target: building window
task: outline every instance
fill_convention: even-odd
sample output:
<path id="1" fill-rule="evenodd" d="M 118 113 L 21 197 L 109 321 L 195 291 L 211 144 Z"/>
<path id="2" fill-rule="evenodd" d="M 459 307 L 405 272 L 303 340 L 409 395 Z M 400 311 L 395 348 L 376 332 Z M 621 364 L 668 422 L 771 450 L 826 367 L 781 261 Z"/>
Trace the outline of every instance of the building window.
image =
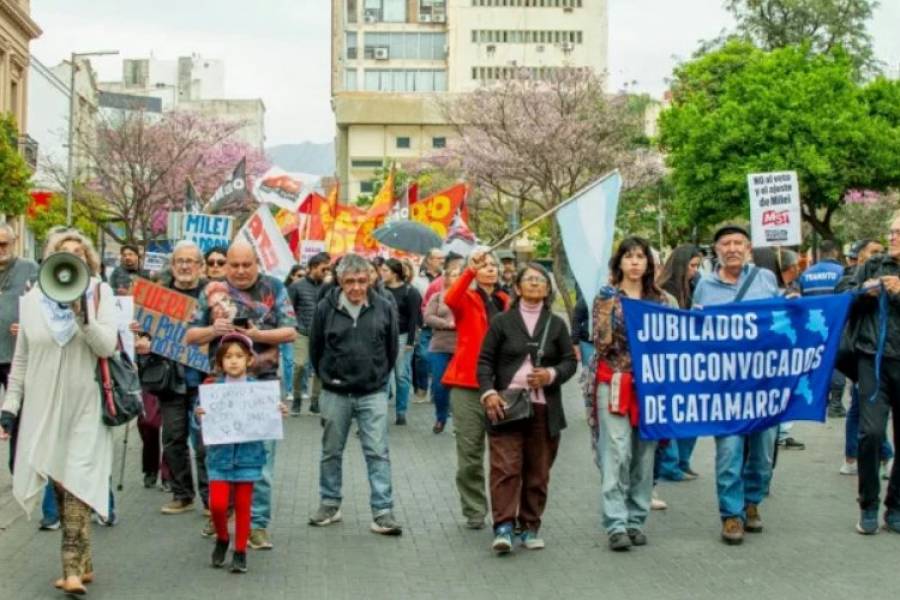
<path id="1" fill-rule="evenodd" d="M 439 137 L 432 137 L 432 147 L 435 149 L 442 149 L 446 147 L 446 137 L 441 136 Z"/>
<path id="2" fill-rule="evenodd" d="M 374 160 L 361 159 L 357 160 L 351 160 L 351 168 L 381 168 L 383 165 L 383 161 L 379 159 Z"/>
<path id="3" fill-rule="evenodd" d="M 346 45 L 346 59 L 352 60 L 357 58 L 357 39 L 358 37 L 356 31 L 345 31 Z"/>
<path id="4" fill-rule="evenodd" d="M 358 77 L 356 69 L 348 69 L 344 71 L 344 91 L 354 91 L 358 90 Z"/>
<path id="5" fill-rule="evenodd" d="M 444 60 L 446 56 L 447 34 L 442 32 L 369 32 L 365 34 L 364 58 L 371 60 L 382 56 L 386 53 L 388 59 L 427 60 Z M 376 55 L 376 49 L 384 49 Z"/>
<path id="6" fill-rule="evenodd" d="M 357 0 L 346 0 L 346 23 L 357 23 Z"/>
<path id="7" fill-rule="evenodd" d="M 409 149 L 411 145 L 410 138 L 405 136 L 401 136 L 396 138 L 396 149 Z"/>
<path id="8" fill-rule="evenodd" d="M 369 23 L 380 22 L 397 22 L 401 23 L 407 21 L 407 4 L 406 0 L 364 0 L 364 21 Z"/>
<path id="9" fill-rule="evenodd" d="M 366 194 L 370 194 L 374 192 L 376 181 L 374 180 L 368 180 L 360 182 L 360 193 Z"/>
<path id="10" fill-rule="evenodd" d="M 447 74 L 445 70 L 413 69 L 366 69 L 364 73 L 364 85 L 366 91 L 399 92 L 434 92 L 447 90 Z"/>

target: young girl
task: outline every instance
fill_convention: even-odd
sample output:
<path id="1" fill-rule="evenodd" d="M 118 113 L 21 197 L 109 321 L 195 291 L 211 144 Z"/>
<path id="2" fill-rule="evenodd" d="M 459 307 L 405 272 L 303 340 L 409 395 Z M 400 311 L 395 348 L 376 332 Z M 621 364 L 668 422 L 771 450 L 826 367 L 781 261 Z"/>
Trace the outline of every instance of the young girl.
<path id="1" fill-rule="evenodd" d="M 213 567 L 220 568 L 225 564 L 226 555 L 230 542 L 228 527 L 229 500 L 233 492 L 235 521 L 235 540 L 231 566 L 232 573 L 243 573 L 247 572 L 246 551 L 250 528 L 250 513 L 254 481 L 261 479 L 263 466 L 266 462 L 266 450 L 262 440 L 239 443 L 207 446 L 206 461 L 209 479 L 209 506 L 216 533 L 216 544 L 211 558 Z M 222 375 L 209 382 L 226 384 L 253 381 L 246 375 L 255 358 L 252 342 L 245 334 L 231 333 L 223 336 L 215 356 L 215 366 Z M 199 406 L 195 412 L 199 418 L 206 412 Z M 284 416 L 286 407 L 282 404 L 278 406 Z"/>

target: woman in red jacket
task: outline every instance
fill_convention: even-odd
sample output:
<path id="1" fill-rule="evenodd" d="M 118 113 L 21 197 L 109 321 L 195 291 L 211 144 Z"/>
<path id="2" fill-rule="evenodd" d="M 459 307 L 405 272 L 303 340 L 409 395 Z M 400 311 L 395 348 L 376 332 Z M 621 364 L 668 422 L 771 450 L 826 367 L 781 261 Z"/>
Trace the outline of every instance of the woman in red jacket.
<path id="1" fill-rule="evenodd" d="M 495 256 L 482 251 L 476 251 L 470 256 L 468 266 L 450 288 L 445 292 L 444 301 L 453 313 L 457 329 L 457 344 L 456 351 L 442 379 L 442 383 L 450 389 L 450 400 L 455 427 L 458 465 L 456 478 L 463 514 L 466 518 L 468 528 L 483 529 L 487 510 L 484 467 L 485 437 L 485 415 L 480 400 L 477 367 L 480 350 L 491 318 L 508 308 L 509 297 L 498 289 L 498 262 Z"/>

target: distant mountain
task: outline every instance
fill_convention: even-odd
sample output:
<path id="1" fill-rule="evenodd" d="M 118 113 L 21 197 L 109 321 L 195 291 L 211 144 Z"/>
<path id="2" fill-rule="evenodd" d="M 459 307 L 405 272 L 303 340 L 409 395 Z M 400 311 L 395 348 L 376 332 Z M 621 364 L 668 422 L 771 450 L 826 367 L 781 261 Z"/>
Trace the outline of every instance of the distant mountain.
<path id="1" fill-rule="evenodd" d="M 335 154 L 333 142 L 320 144 L 308 142 L 298 144 L 290 144 L 274 146 L 266 149 L 267 156 L 272 164 L 290 172 L 299 172 L 322 176 L 329 176 L 335 173 Z"/>

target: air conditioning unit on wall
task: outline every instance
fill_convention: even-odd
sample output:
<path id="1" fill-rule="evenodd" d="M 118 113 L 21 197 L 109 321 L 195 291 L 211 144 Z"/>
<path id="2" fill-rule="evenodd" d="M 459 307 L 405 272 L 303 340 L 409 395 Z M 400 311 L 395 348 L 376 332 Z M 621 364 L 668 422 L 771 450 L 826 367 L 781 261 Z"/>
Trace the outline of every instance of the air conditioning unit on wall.
<path id="1" fill-rule="evenodd" d="M 435 14 L 433 17 L 433 22 L 436 23 L 445 23 L 446 21 L 446 15 L 442 14 Z"/>
<path id="2" fill-rule="evenodd" d="M 419 23 L 428 23 L 432 22 L 432 16 L 429 14 L 419 14 L 418 19 Z"/>
<path id="3" fill-rule="evenodd" d="M 374 50 L 374 60 L 389 60 L 389 47 L 376 47 Z"/>

